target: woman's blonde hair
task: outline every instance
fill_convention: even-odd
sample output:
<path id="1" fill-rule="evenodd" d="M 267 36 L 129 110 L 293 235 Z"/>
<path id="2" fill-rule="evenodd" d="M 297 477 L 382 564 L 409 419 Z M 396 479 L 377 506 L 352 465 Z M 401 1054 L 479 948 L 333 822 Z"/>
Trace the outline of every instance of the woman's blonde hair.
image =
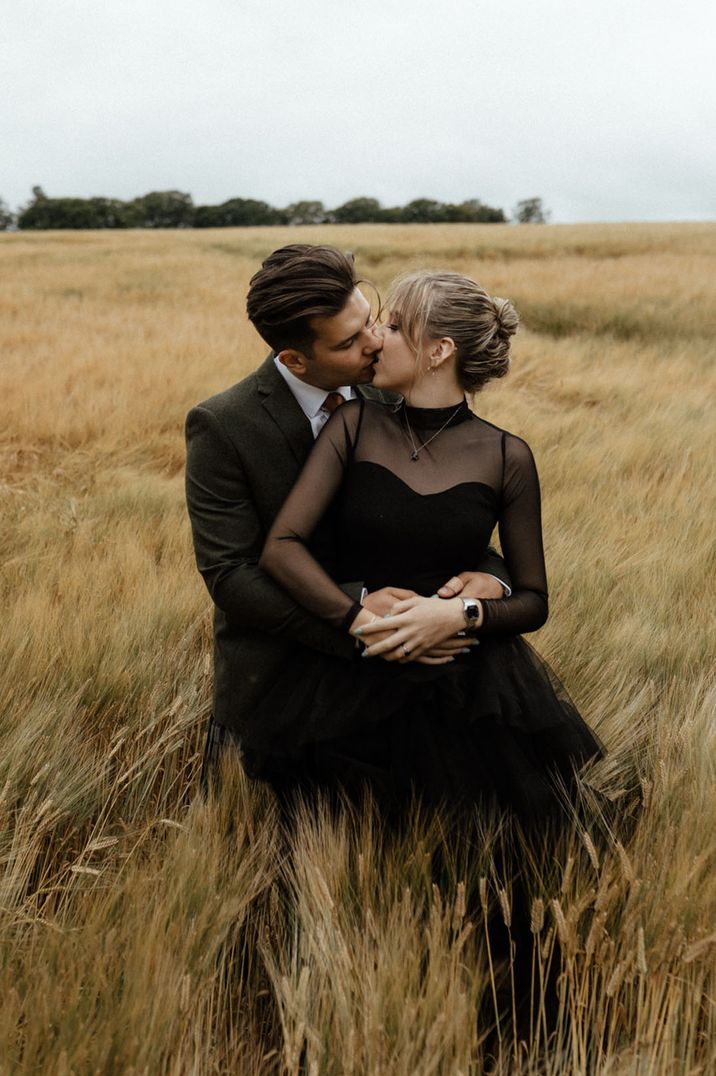
<path id="1" fill-rule="evenodd" d="M 450 337 L 456 345 L 457 374 L 461 387 L 467 392 L 476 392 L 489 380 L 506 376 L 510 363 L 510 338 L 517 331 L 519 320 L 517 312 L 509 300 L 490 296 L 472 279 L 453 272 L 424 270 L 410 273 L 398 278 L 392 286 L 385 304 L 385 310 L 398 320 L 401 331 L 419 359 L 427 340 Z"/>

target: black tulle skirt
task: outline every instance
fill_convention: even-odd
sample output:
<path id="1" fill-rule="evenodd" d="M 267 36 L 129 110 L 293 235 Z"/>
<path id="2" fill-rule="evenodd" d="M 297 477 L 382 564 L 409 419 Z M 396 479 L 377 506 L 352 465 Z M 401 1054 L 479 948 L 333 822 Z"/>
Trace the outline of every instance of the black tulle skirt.
<path id="1" fill-rule="evenodd" d="M 298 776 L 325 785 L 339 784 L 350 790 L 366 785 L 382 797 L 402 799 L 415 793 L 427 804 L 468 805 L 495 802 L 529 819 L 555 812 L 581 765 L 604 754 L 602 743 L 582 718 L 554 673 L 521 636 L 485 639 L 468 654 L 445 666 L 389 663 L 377 658 L 344 661 L 301 648 L 265 696 L 253 720 L 253 742 L 247 746 L 246 759 L 257 775 L 278 779 Z"/>

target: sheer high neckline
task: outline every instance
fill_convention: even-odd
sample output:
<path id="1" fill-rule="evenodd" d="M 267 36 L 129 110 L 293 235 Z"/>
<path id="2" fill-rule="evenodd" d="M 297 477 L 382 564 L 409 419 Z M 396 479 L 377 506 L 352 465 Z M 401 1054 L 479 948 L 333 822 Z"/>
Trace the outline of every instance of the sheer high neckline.
<path id="1" fill-rule="evenodd" d="M 447 424 L 451 427 L 458 425 L 471 417 L 471 413 L 466 399 L 457 404 L 439 408 L 426 408 L 409 406 L 403 398 L 397 412 L 402 416 L 407 415 L 411 428 L 422 430 L 436 430 Z"/>

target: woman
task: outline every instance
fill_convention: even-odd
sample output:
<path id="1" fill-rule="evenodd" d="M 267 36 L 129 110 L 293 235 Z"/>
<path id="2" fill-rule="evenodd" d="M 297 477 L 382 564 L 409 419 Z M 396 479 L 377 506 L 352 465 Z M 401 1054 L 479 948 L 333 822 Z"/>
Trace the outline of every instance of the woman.
<path id="1" fill-rule="evenodd" d="M 519 319 L 508 300 L 490 298 L 476 282 L 453 272 L 419 272 L 399 280 L 387 301 L 388 321 L 382 328 L 383 348 L 375 370 L 374 387 L 399 393 L 404 399 L 396 409 L 363 400 L 351 401 L 334 412 L 269 534 L 260 564 L 306 608 L 364 643 L 363 660 L 344 670 L 327 661 L 320 684 L 302 685 L 295 669 L 277 689 L 286 711 L 287 726 L 325 724 L 335 718 L 337 730 L 364 714 L 365 734 L 373 749 L 367 773 L 379 772 L 397 798 L 416 790 L 427 802 L 471 803 L 493 798 L 529 817 L 552 810 L 556 802 L 555 781 L 570 783 L 576 766 L 601 753 L 602 748 L 550 672 L 519 634 L 539 628 L 547 618 L 547 588 L 541 535 L 539 482 L 532 455 L 525 441 L 473 415 L 464 396 L 508 372 L 510 343 Z M 420 595 L 396 604 L 390 617 L 381 620 L 349 599 L 312 556 L 307 543 L 319 519 L 330 510 L 342 558 L 336 578 L 362 578 L 370 591 L 391 583 Z M 496 522 L 512 582 L 512 596 L 497 600 L 430 599 L 437 586 L 486 547 Z M 466 632 L 464 653 L 455 658 L 429 659 L 422 655 L 457 632 Z"/>

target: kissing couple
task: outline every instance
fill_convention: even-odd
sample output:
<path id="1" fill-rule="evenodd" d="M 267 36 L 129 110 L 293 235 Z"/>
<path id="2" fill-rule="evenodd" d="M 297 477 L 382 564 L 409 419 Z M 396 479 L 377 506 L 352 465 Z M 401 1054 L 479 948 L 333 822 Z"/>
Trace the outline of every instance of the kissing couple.
<path id="1" fill-rule="evenodd" d="M 509 300 L 492 297 L 473 279 L 448 271 L 419 271 L 394 281 L 377 322 L 356 275 L 353 257 L 329 246 L 291 245 L 272 252 L 249 283 L 247 315 L 271 353 L 254 373 L 195 407 L 187 417 L 186 493 L 197 564 L 214 604 L 214 695 L 203 766 L 203 784 L 214 779 L 223 754 L 235 751 L 249 776 L 270 782 L 284 804 L 297 792 L 326 788 L 358 799 L 367 789 L 387 811 L 402 810 L 416 797 L 429 807 L 499 805 L 533 822 L 554 813 L 580 766 L 604 750 L 551 671 L 522 636 L 544 625 L 548 611 L 538 475 L 531 449 L 521 437 L 481 419 L 468 403 L 488 381 L 507 375 L 518 316 Z M 503 558 L 489 545 L 497 526 Z"/>

